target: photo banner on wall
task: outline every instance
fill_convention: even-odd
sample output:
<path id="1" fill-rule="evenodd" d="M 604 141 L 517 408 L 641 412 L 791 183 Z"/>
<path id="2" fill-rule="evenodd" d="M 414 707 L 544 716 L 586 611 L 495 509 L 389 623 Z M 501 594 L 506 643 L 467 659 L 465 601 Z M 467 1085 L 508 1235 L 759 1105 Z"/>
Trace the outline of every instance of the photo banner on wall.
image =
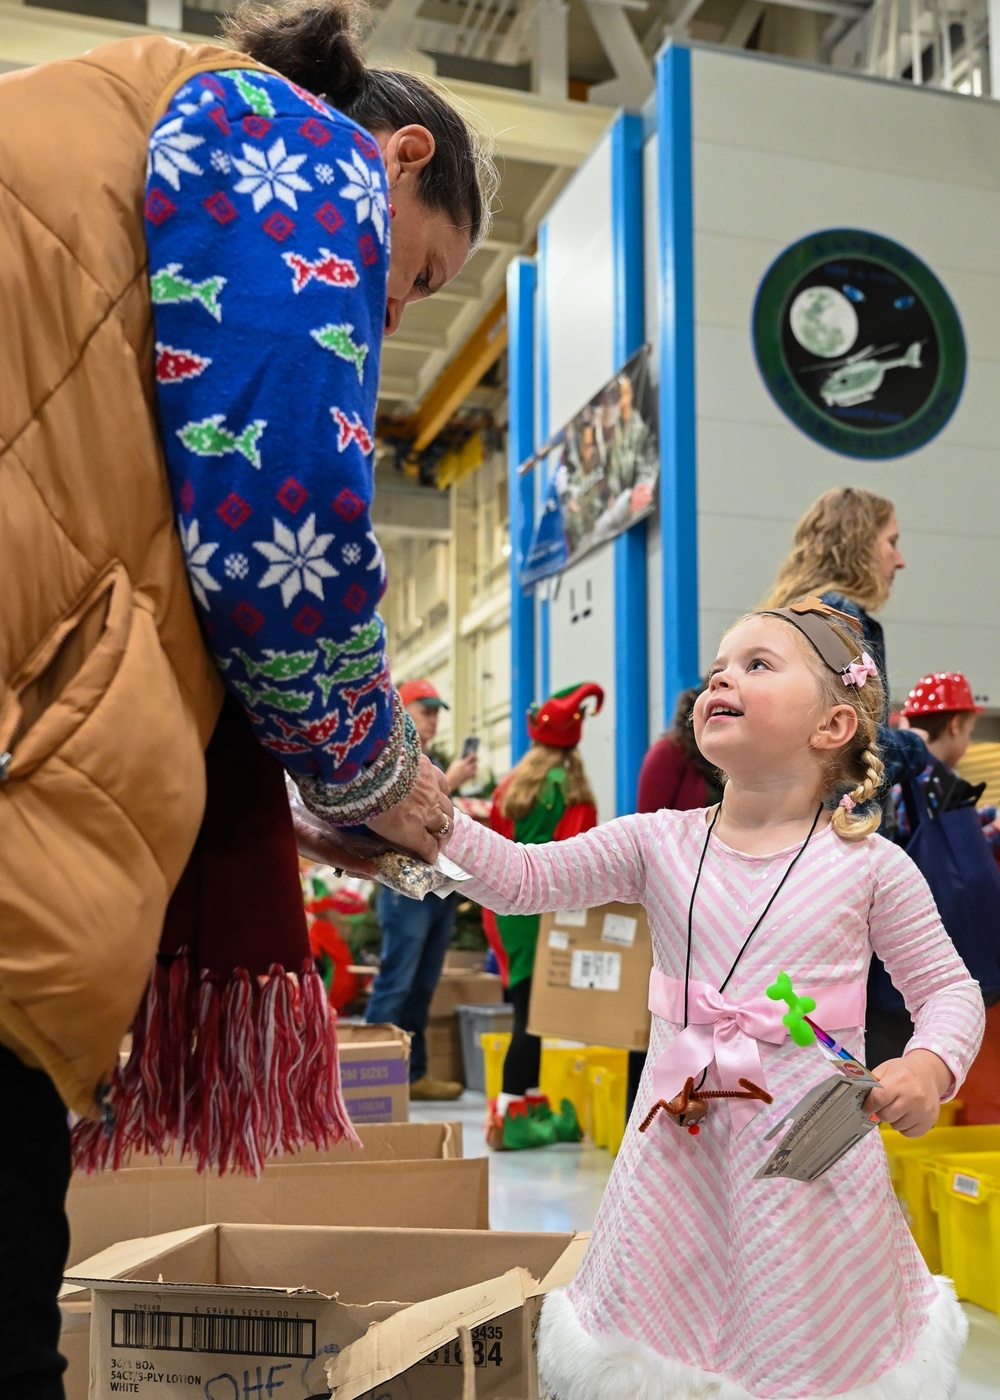
<path id="1" fill-rule="evenodd" d="M 544 487 L 531 541 L 520 567 L 520 584 L 525 589 L 561 572 L 593 548 L 621 534 L 653 511 L 660 463 L 655 417 L 656 399 L 649 372 L 649 347 L 639 350 L 623 367 L 523 470 L 542 469 Z"/>

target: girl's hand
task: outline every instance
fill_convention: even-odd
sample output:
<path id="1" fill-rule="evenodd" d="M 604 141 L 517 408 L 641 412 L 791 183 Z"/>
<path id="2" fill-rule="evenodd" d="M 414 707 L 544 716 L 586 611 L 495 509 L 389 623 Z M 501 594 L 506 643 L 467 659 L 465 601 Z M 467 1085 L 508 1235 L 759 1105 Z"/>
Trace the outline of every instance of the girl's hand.
<path id="1" fill-rule="evenodd" d="M 889 1123 L 905 1136 L 920 1137 L 929 1131 L 937 1121 L 942 1097 L 950 1091 L 953 1080 L 951 1072 L 941 1059 L 932 1052 L 916 1048 L 901 1058 L 888 1061 L 871 1071 L 880 1081 L 880 1087 L 870 1091 L 864 1105 L 866 1110 L 877 1115 L 881 1121 Z"/>

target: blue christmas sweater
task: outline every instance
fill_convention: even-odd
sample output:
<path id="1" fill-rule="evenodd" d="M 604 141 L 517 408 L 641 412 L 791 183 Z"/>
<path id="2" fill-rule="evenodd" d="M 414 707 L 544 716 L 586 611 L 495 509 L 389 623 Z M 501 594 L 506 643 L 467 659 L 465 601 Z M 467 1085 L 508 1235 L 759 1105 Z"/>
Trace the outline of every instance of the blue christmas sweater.
<path id="1" fill-rule="evenodd" d="M 364 821 L 399 800 L 413 783 L 419 752 L 415 734 L 391 686 L 377 606 L 386 586 L 384 559 L 369 520 L 374 481 L 374 425 L 389 257 L 389 221 L 382 161 L 372 137 L 320 100 L 278 77 L 249 69 L 202 74 L 179 91 L 150 137 L 145 220 L 156 339 L 156 383 L 167 469 L 190 583 L 203 627 L 226 684 L 243 704 L 262 743 L 292 772 L 310 808 L 340 825 Z"/>

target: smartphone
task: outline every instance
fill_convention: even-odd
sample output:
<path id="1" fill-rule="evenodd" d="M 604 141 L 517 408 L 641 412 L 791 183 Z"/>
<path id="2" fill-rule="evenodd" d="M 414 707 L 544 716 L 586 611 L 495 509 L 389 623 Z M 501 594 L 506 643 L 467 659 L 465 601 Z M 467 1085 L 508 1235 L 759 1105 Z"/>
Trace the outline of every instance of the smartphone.
<path id="1" fill-rule="evenodd" d="M 468 735 L 464 740 L 461 755 L 462 759 L 478 754 L 480 743 L 480 739 L 476 736 Z"/>

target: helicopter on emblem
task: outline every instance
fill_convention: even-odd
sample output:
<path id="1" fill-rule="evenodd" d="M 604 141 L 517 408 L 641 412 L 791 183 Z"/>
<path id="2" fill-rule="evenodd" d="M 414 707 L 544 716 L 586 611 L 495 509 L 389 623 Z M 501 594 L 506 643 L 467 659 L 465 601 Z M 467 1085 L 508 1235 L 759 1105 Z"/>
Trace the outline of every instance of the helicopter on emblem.
<path id="1" fill-rule="evenodd" d="M 812 366 L 805 372 L 832 371 L 820 386 L 819 394 L 828 408 L 843 408 L 852 407 L 872 400 L 878 392 L 888 371 L 901 368 L 920 369 L 923 341 L 914 341 L 904 354 L 894 359 L 880 360 L 874 357 L 898 349 L 896 344 L 878 348 L 869 346 L 834 364 L 827 363 Z"/>

